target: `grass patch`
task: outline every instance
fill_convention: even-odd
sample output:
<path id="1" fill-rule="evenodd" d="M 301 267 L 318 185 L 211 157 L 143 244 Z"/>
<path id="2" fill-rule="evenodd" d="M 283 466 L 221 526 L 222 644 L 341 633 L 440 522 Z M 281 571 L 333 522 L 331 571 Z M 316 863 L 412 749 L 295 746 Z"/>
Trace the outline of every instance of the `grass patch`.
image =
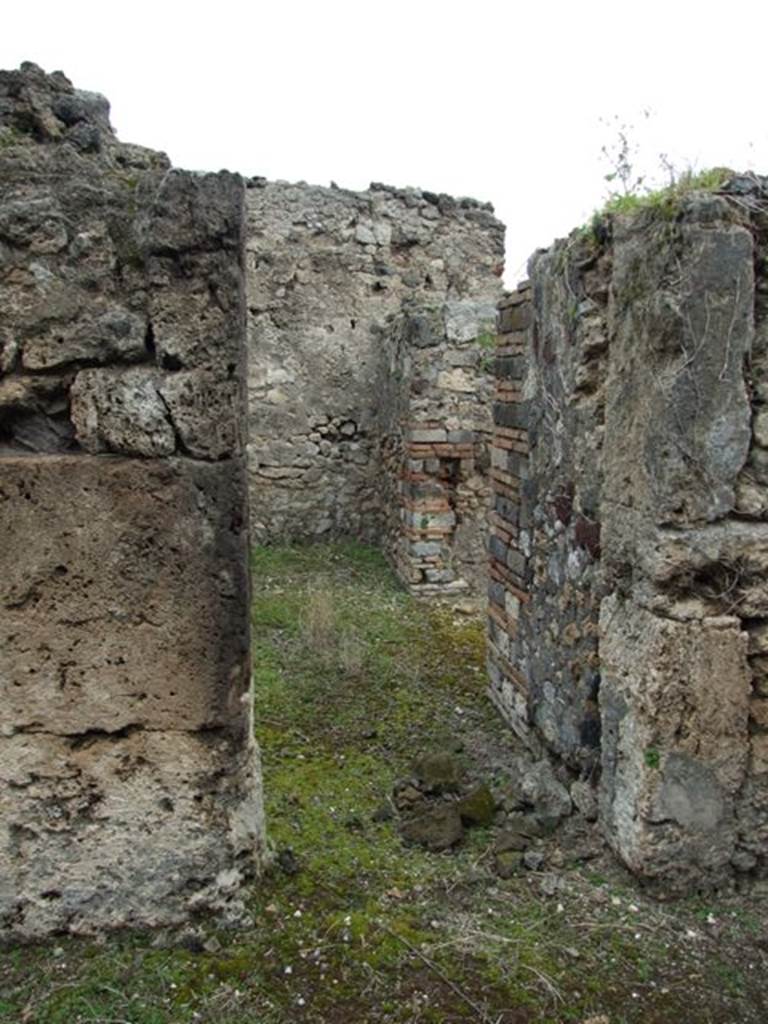
<path id="1" fill-rule="evenodd" d="M 764 962 L 754 948 L 762 910 L 750 903 L 749 924 L 714 901 L 675 908 L 658 907 L 616 883 L 606 865 L 558 875 L 554 889 L 533 873 L 502 882 L 489 871 L 490 830 L 475 830 L 453 855 L 433 855 L 402 845 L 392 822 L 373 820 L 395 781 L 423 749 L 461 749 L 468 759 L 498 748 L 511 756 L 510 736 L 485 697 L 484 622 L 418 603 L 402 591 L 378 553 L 356 544 L 259 549 L 253 553 L 254 722 L 262 750 L 269 830 L 281 863 L 248 894 L 253 928 L 222 934 L 207 924 L 197 945 L 178 940 L 173 948 L 157 948 L 155 936 L 121 935 L 100 943 L 64 938 L 4 954 L 0 964 L 0 1023 L 5 1024 L 290 1024 L 300 1020 L 317 1024 L 450 1024 L 464 1020 L 494 1024 L 576 1024 L 601 1013 L 613 1024 L 720 1024 L 766 1020 Z M 490 782 L 504 783 L 503 758 L 486 768 Z M 711 917 L 724 927 L 717 939 L 709 934 Z"/>

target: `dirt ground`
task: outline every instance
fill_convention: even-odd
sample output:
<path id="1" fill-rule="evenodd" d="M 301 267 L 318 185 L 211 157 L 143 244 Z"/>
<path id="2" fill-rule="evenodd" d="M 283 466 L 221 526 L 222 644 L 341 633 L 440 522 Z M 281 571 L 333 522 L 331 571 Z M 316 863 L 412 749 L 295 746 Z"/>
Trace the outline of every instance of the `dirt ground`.
<path id="1" fill-rule="evenodd" d="M 40 945 L 2 950 L 0 962 L 0 1021 L 51 1024 L 288 1024 L 404 1024 L 475 1021 L 487 1024 L 761 1024 L 768 1020 L 768 886 L 660 904 L 637 886 L 605 850 L 593 828 L 573 817 L 534 847 L 542 855 L 504 879 L 497 874 L 494 850 L 514 793 L 517 744 L 484 695 L 484 624 L 481 615 L 417 604 L 400 589 L 377 553 L 354 544 L 262 550 L 254 552 L 254 665 L 256 730 L 262 749 L 274 865 L 248 895 L 250 923 L 238 930 L 222 931 L 207 921 L 164 935 L 121 934 L 86 940 L 60 937 Z M 487 783 L 499 807 L 490 825 L 467 829 L 459 845 L 442 854 L 403 844 L 390 800 L 395 783 L 411 775 L 415 757 L 435 751 L 452 754 L 471 783 Z"/>

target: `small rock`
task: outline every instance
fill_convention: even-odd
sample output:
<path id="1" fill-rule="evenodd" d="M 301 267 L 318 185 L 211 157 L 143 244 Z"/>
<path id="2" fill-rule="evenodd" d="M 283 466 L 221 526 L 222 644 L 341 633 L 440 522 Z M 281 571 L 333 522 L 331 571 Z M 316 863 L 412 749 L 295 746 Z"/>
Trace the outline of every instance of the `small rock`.
<path id="1" fill-rule="evenodd" d="M 293 851 L 289 846 L 280 850 L 277 854 L 277 863 L 281 870 L 288 876 L 292 876 L 298 873 L 299 867 L 297 859 Z"/>
<path id="2" fill-rule="evenodd" d="M 526 827 L 529 833 L 539 838 L 544 838 L 550 836 L 554 833 L 561 821 L 560 817 L 543 815 L 538 813 L 535 813 L 530 815 L 526 815 Z"/>
<path id="3" fill-rule="evenodd" d="M 402 837 L 406 842 L 418 844 L 434 852 L 446 850 L 460 842 L 463 836 L 463 829 L 459 812 L 455 803 L 444 803 L 426 809 L 421 813 L 402 822 L 400 829 Z"/>
<path id="4" fill-rule="evenodd" d="M 413 786 L 407 784 L 400 788 L 396 789 L 394 796 L 395 805 L 400 810 L 406 809 L 421 801 L 423 797 L 421 791 Z"/>
<path id="5" fill-rule="evenodd" d="M 532 838 L 514 829 L 504 829 L 498 836 L 495 842 L 494 847 L 497 853 L 502 853 L 510 851 L 524 851 L 532 844 Z"/>
<path id="6" fill-rule="evenodd" d="M 557 848 L 549 852 L 549 863 L 552 868 L 561 868 L 565 865 L 566 861 L 565 855 L 561 849 Z"/>
<path id="7" fill-rule="evenodd" d="M 192 953 L 202 953 L 205 948 L 204 938 L 197 932 L 190 930 L 186 930 L 179 935 L 178 940 L 178 946 Z"/>
<path id="8" fill-rule="evenodd" d="M 478 826 L 483 827 L 490 825 L 493 820 L 495 812 L 495 804 L 493 796 L 488 786 L 484 783 L 475 787 L 458 802 L 458 809 L 463 824 L 468 827 Z"/>
<path id="9" fill-rule="evenodd" d="M 757 863 L 757 858 L 751 853 L 745 850 L 736 850 L 731 858 L 731 863 L 736 871 L 743 872 L 751 871 Z"/>
<path id="10" fill-rule="evenodd" d="M 522 866 L 522 853 L 512 850 L 507 850 L 496 854 L 494 862 L 495 873 L 500 877 L 504 879 L 509 878 L 519 872 Z"/>
<path id="11" fill-rule="evenodd" d="M 570 814 L 572 810 L 571 798 L 566 788 L 555 777 L 552 767 L 548 761 L 540 761 L 527 770 L 521 780 L 520 791 L 526 802 L 532 805 L 538 817 L 544 820 L 548 819 L 556 822 Z"/>
<path id="12" fill-rule="evenodd" d="M 474 602 L 465 600 L 454 603 L 453 608 L 454 612 L 463 615 L 472 616 L 478 614 L 478 607 Z"/>
<path id="13" fill-rule="evenodd" d="M 593 787 L 588 783 L 582 780 L 577 780 L 571 785 L 570 792 L 571 799 L 575 807 L 584 817 L 588 821 L 596 821 L 598 814 L 598 806 L 596 793 Z"/>
<path id="14" fill-rule="evenodd" d="M 508 784 L 502 788 L 500 799 L 500 804 L 503 809 L 509 813 L 513 813 L 524 808 L 525 802 L 519 791 L 519 787 L 512 784 Z"/>
<path id="15" fill-rule="evenodd" d="M 560 877 L 552 873 L 548 873 L 542 878 L 539 887 L 542 894 L 549 897 L 554 896 L 562 887 L 562 883 Z M 557 909 L 560 910 L 560 904 Z"/>
<path id="16" fill-rule="evenodd" d="M 547 836 L 551 830 L 534 815 L 525 815 L 520 812 L 507 816 L 506 826 L 497 838 L 496 845 L 498 850 L 500 842 L 505 844 L 506 848 L 522 850 L 526 849 L 533 844 L 534 840 Z"/>
<path id="17" fill-rule="evenodd" d="M 459 761 L 451 754 L 442 752 L 425 754 L 414 763 L 414 773 L 421 787 L 427 792 L 438 794 L 457 791 L 463 774 Z"/>
<path id="18" fill-rule="evenodd" d="M 545 860 L 544 854 L 538 850 L 529 849 L 523 854 L 522 859 L 524 867 L 529 870 L 534 871 L 540 871 L 544 865 Z"/>

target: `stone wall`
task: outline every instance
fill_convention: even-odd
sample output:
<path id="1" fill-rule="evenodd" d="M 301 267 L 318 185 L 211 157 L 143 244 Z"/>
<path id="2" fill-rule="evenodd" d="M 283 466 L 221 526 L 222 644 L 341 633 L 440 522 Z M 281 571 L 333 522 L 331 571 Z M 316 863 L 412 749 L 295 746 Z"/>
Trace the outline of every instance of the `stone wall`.
<path id="1" fill-rule="evenodd" d="M 380 430 L 384 482 L 379 492 L 386 497 L 387 519 L 383 545 L 399 575 L 414 595 L 483 594 L 487 576 L 486 539 L 490 484 L 488 472 L 490 464 L 493 329 L 496 313 L 488 303 L 459 300 L 437 308 L 411 302 L 391 321 L 386 340 L 390 358 L 388 376 L 392 384 L 386 398 Z"/>
<path id="2" fill-rule="evenodd" d="M 243 184 L 233 174 L 196 175 L 171 169 L 164 155 L 118 143 L 109 126 L 107 102 L 100 96 L 75 91 L 65 77 L 25 64 L 19 72 L 0 72 L 0 286 L 3 314 L 0 332 L 0 770 L 0 929 L 26 938 L 57 930 L 84 932 L 116 926 L 168 924 L 211 910 L 238 913 L 237 887 L 259 867 L 264 841 L 258 760 L 251 733 L 248 615 L 247 505 L 244 437 Z"/>
<path id="3" fill-rule="evenodd" d="M 477 337 L 486 332 L 502 289 L 503 229 L 487 205 L 411 189 L 399 190 L 376 184 L 362 193 L 253 179 L 249 184 L 247 262 L 250 361 L 249 378 L 250 415 L 249 456 L 253 537 L 259 541 L 325 538 L 347 534 L 380 544 L 401 498 L 386 473 L 401 477 L 402 467 L 392 454 L 401 443 L 390 433 L 403 429 L 392 408 L 404 374 L 409 376 L 413 349 L 413 389 L 438 387 L 430 363 L 455 376 L 455 386 L 446 378 L 445 392 L 460 393 L 481 363 Z M 414 391 L 414 419 L 435 418 Z M 410 321 L 408 352 L 400 345 L 404 319 Z M 429 339 L 419 333 L 419 324 L 429 325 Z M 455 421 L 456 411 L 444 414 Z"/>
<path id="4" fill-rule="evenodd" d="M 768 863 L 768 707 L 766 677 L 768 534 L 768 375 L 768 243 L 766 179 L 735 177 L 718 194 L 694 193 L 656 209 L 607 218 L 532 258 L 531 283 L 504 301 L 500 308 L 494 472 L 496 503 L 491 552 L 490 672 L 493 697 L 521 736 L 555 754 L 575 776 L 599 786 L 601 824 L 610 843 L 632 871 L 672 889 L 720 883 L 734 872 L 765 874 Z"/>

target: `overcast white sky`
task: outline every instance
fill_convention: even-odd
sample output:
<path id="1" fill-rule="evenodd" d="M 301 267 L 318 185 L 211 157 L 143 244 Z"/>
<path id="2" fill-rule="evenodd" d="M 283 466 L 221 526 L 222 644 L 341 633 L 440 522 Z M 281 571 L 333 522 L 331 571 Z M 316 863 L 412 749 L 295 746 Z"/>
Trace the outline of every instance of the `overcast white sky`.
<path id="1" fill-rule="evenodd" d="M 768 172 L 768 131 L 766 67 L 768 4 L 755 2 L 728 5 L 672 0 L 514 3 L 484 0 L 253 0 L 249 3 L 81 0 L 5 2 L 0 50 L 0 67 L 11 68 L 28 59 L 49 70 L 63 69 L 77 87 L 103 92 L 112 102 L 112 120 L 121 138 L 167 151 L 175 164 L 192 169 L 234 169 L 246 174 L 363 189 L 372 180 L 491 200 L 507 228 L 507 284 L 523 276 L 527 255 L 586 220 L 607 195 L 601 146 L 615 144 L 617 130 L 600 122 L 617 118 L 635 127 L 629 132 L 652 171 L 659 169 L 658 154 L 665 151 L 678 167 L 723 165 Z"/>

